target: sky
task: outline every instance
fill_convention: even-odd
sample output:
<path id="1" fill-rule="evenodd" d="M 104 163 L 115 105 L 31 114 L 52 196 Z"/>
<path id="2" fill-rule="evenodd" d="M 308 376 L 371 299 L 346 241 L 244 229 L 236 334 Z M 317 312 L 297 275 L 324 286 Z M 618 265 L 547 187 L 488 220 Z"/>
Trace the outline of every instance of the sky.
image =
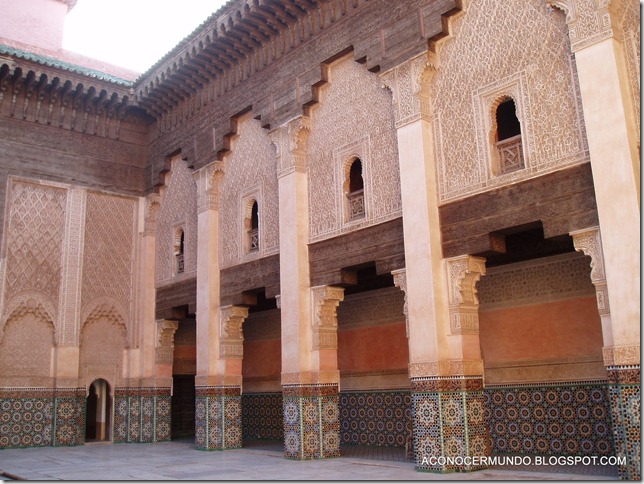
<path id="1" fill-rule="evenodd" d="M 153 65 L 212 14 L 225 4 L 227 0 L 77 0 L 76 4 L 66 17 L 63 44 L 64 49 L 142 73 Z"/>

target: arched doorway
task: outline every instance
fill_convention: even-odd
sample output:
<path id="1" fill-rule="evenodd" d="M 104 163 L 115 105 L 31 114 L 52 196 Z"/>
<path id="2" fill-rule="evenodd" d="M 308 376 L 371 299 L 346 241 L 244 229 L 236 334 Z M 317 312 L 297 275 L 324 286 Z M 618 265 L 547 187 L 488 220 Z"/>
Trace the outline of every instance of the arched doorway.
<path id="1" fill-rule="evenodd" d="M 112 401 L 109 383 L 103 379 L 98 379 L 93 381 L 89 388 L 86 405 L 86 430 L 85 434 L 86 442 L 97 441 L 109 441 L 111 437 Z"/>

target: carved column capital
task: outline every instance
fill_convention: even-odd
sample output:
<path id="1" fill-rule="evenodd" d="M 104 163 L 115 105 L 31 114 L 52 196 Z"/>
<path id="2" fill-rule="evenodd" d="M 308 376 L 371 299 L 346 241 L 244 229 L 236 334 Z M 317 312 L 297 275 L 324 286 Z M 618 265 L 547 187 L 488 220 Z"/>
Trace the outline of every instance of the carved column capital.
<path id="1" fill-rule="evenodd" d="M 271 132 L 270 135 L 271 141 L 276 148 L 278 163 L 278 177 L 282 177 L 294 172 L 305 173 L 307 168 L 306 155 L 308 137 L 311 131 L 312 120 L 306 116 L 299 116 L 289 121 Z"/>
<path id="2" fill-rule="evenodd" d="M 576 52 L 611 37 L 620 38 L 620 29 L 615 27 L 617 6 L 620 2 L 616 0 L 546 0 L 546 4 L 550 7 L 562 10 L 566 15 L 566 21 L 568 29 L 572 53 Z"/>
<path id="3" fill-rule="evenodd" d="M 145 197 L 144 201 L 145 205 L 144 218 L 144 227 L 143 234 L 146 236 L 150 235 L 152 236 L 156 234 L 157 218 L 160 207 L 161 196 L 157 193 L 152 193 Z"/>
<path id="4" fill-rule="evenodd" d="M 225 358 L 243 358 L 243 333 L 242 326 L 244 321 L 248 315 L 248 307 L 230 305 L 220 307 L 220 328 L 219 341 L 220 357 Z"/>
<path id="5" fill-rule="evenodd" d="M 172 364 L 173 360 L 174 340 L 174 336 L 178 328 L 178 322 L 174 320 L 161 319 L 156 321 L 156 342 L 155 340 L 156 355 L 155 359 L 157 363 L 167 363 Z"/>
<path id="6" fill-rule="evenodd" d="M 434 53 L 428 51 L 418 56 L 413 58 L 385 73 L 381 77 L 384 86 L 390 89 L 393 95 L 392 100 L 395 109 L 396 129 L 420 119 L 429 120 L 431 108 L 430 99 L 427 88 L 435 75 L 438 64 L 437 58 Z"/>
<path id="7" fill-rule="evenodd" d="M 587 229 L 576 231 L 570 233 L 573 239 L 573 243 L 576 251 L 581 252 L 591 257 L 591 281 L 595 284 L 605 284 L 606 280 L 603 258 L 603 253 L 600 234 L 599 227 L 592 227 Z"/>
<path id="8" fill-rule="evenodd" d="M 311 288 L 312 310 L 313 342 L 313 350 L 328 349 L 337 349 L 337 314 L 336 310 L 339 304 L 344 298 L 344 289 L 332 286 L 319 286 Z"/>
<path id="9" fill-rule="evenodd" d="M 216 161 L 192 173 L 197 186 L 197 209 L 199 214 L 207 210 L 219 210 L 219 193 L 221 181 L 225 171 L 224 162 L 220 161 Z"/>
<path id="10" fill-rule="evenodd" d="M 407 290 L 407 284 L 406 269 L 404 268 L 390 272 L 392 273 L 394 285 L 402 291 L 404 295 L 404 299 L 403 312 L 405 316 L 406 328 L 406 335 L 409 339 L 409 317 L 408 313 Z"/>
<path id="11" fill-rule="evenodd" d="M 603 252 L 599 227 L 592 227 L 570 233 L 573 239 L 575 250 L 591 257 L 590 265 L 591 267 L 591 281 L 595 287 L 598 312 L 602 318 L 610 318 L 610 309 L 607 284 L 604 265 Z"/>
<path id="12" fill-rule="evenodd" d="M 479 330 L 478 308 L 479 304 L 477 295 L 476 284 L 481 276 L 485 274 L 485 259 L 468 255 L 446 259 L 446 267 L 448 282 L 448 296 L 451 334 L 478 334 Z"/>

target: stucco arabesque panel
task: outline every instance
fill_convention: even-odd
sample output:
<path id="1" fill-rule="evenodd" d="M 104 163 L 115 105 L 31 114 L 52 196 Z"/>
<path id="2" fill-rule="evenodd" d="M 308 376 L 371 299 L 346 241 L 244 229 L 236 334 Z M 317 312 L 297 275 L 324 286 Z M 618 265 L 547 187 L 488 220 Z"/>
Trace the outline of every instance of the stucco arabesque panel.
<path id="1" fill-rule="evenodd" d="M 513 3 L 484 0 L 469 3 L 467 12 L 453 21 L 453 37 L 439 45 L 440 66 L 435 77 L 432 93 L 434 135 L 437 159 L 440 203 L 451 201 L 505 184 L 540 175 L 563 167 L 586 162 L 589 158 L 574 60 L 570 49 L 564 13 L 547 7 L 541 0 Z M 488 125 L 493 94 L 503 95 L 503 85 L 513 89 L 523 107 L 522 136 L 527 142 L 524 152 L 529 160 L 529 168 L 501 177 L 493 177 L 489 165 L 490 134 Z"/>
<path id="2" fill-rule="evenodd" d="M 137 220 L 138 204 L 136 199 L 100 193 L 88 192 L 87 197 L 83 264 L 81 306 L 82 318 L 86 317 L 92 309 L 106 304 L 113 310 L 118 312 L 130 334 L 135 332 L 130 323 L 134 321 L 134 300 L 133 296 L 135 272 Z M 81 325 L 85 323 L 83 318 Z"/>
<path id="3" fill-rule="evenodd" d="M 591 270 L 589 259 L 577 253 L 573 253 L 490 268 L 477 284 L 481 310 L 485 310 L 529 304 L 533 304 L 578 297 L 591 297 L 596 293 L 590 277 Z"/>
<path id="4" fill-rule="evenodd" d="M 220 261 L 222 268 L 233 266 L 248 258 L 262 257 L 279 253 L 279 207 L 276 153 L 268 134 L 257 120 L 248 117 L 239 121 L 237 135 L 233 140 L 231 151 L 226 158 L 226 169 L 222 182 L 220 200 Z M 246 235 L 243 229 L 244 215 L 243 202 L 253 194 L 260 194 L 258 202 L 260 247 L 258 253 L 250 256 L 244 253 L 242 237 Z"/>
<path id="5" fill-rule="evenodd" d="M 165 180 L 166 185 L 162 191 L 160 205 L 157 216 L 156 247 L 156 283 L 157 287 L 169 284 L 179 279 L 196 276 L 197 260 L 197 188 L 191 171 L 184 160 L 177 157 L 171 161 L 171 169 Z M 185 245 L 184 250 L 184 274 L 177 274 L 173 269 L 175 264 L 174 249 L 174 240 L 176 227 L 181 227 L 184 232 Z"/>
<path id="6" fill-rule="evenodd" d="M 40 308 L 36 312 L 56 326 L 61 271 L 61 262 L 65 237 L 65 225 L 67 210 L 67 187 L 63 185 L 10 177 L 7 186 L 8 195 L 7 214 L 5 221 L 5 243 L 0 261 L 0 340 L 2 336 L 2 330 L 9 319 L 26 311 L 33 312 L 30 308 Z M 60 338 L 62 332 L 61 328 L 56 327 L 56 337 Z"/>
<path id="7" fill-rule="evenodd" d="M 312 127 L 308 142 L 309 218 L 309 239 L 311 243 L 399 217 L 401 213 L 400 182 L 394 113 L 390 91 L 382 88 L 379 77 L 369 72 L 348 57 L 328 67 L 328 83 L 321 89 L 320 100 L 311 113 Z M 344 214 L 344 167 L 351 156 L 361 157 L 365 189 L 366 215 L 360 222 L 347 223 Z"/>
<path id="8" fill-rule="evenodd" d="M 37 299 L 46 307 L 51 317 L 55 319 L 58 306 L 58 296 L 61 273 L 61 261 L 65 231 L 65 220 L 67 201 L 67 191 L 64 187 L 46 185 L 42 183 L 11 179 L 8 184 L 9 202 L 3 262 L 3 293 L 1 302 L 3 303 L 3 320 L 7 318 L 6 309 L 15 306 L 11 301 L 22 294 L 41 295 Z"/>

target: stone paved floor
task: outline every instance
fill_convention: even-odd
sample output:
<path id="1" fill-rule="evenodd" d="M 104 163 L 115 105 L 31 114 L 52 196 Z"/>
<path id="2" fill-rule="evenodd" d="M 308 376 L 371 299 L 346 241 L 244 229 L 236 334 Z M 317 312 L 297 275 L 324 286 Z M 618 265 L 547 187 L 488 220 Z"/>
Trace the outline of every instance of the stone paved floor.
<path id="1" fill-rule="evenodd" d="M 412 462 L 379 460 L 357 456 L 351 457 L 352 451 L 345 451 L 349 456 L 325 460 L 296 461 L 284 459 L 280 448 L 274 444 L 260 444 L 234 450 L 208 452 L 195 450 L 191 442 L 175 441 L 152 444 L 120 444 L 98 443 L 75 447 L 52 447 L 0 450 L 0 472 L 30 480 L 276 480 L 466 480 L 607 480 L 617 479 L 614 475 L 600 475 L 579 469 L 566 468 L 542 470 L 517 468 L 495 468 L 464 474 L 445 474 L 417 472 Z M 353 454 L 360 453 L 360 449 L 353 449 Z"/>

